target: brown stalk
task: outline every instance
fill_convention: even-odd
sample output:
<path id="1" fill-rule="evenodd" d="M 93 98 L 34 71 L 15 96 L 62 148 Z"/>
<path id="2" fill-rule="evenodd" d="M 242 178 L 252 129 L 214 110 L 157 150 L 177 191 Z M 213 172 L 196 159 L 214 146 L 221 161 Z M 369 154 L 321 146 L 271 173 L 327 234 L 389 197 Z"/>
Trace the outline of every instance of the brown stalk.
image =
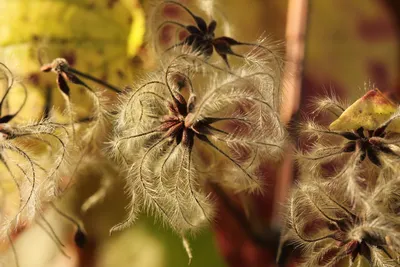
<path id="1" fill-rule="evenodd" d="M 286 92 L 285 97 L 286 101 L 280 112 L 282 121 L 287 124 L 291 119 L 294 114 L 298 111 L 300 103 L 300 99 L 303 76 L 304 55 L 307 24 L 309 4 L 309 0 L 289 0 L 288 8 L 286 32 L 286 60 L 287 64 L 285 66 L 282 83 L 285 88 L 284 92 Z M 291 187 L 293 179 L 293 161 L 292 154 L 293 150 L 290 146 L 285 154 L 283 163 L 277 174 L 274 197 L 275 196 L 273 211 L 273 222 L 279 223 L 281 220 L 281 208 L 287 197 Z"/>

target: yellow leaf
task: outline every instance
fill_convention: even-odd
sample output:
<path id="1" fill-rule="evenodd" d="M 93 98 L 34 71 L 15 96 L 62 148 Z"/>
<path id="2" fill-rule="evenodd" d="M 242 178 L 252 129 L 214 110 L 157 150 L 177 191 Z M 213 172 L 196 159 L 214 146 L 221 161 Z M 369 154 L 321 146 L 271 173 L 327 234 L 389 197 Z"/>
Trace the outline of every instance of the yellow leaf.
<path id="1" fill-rule="evenodd" d="M 120 88 L 130 84 L 137 69 L 137 61 L 132 60 L 138 51 L 143 41 L 144 29 L 144 15 L 138 1 L 80 0 L 14 0 L 12 1 L 0 1 L 0 61 L 10 67 L 13 73 L 22 78 L 24 83 L 28 88 L 28 101 L 19 117 L 23 120 L 39 119 L 42 115 L 47 93 L 51 89 L 51 105 L 56 107 L 56 117 L 63 117 L 63 112 L 66 108 L 64 99 L 56 86 L 56 78 L 54 74 L 39 73 L 40 64 L 38 58 L 39 51 L 44 51 L 43 63 L 50 63 L 54 58 L 63 57 L 68 60 L 72 67 L 100 78 Z M 83 89 L 78 86 L 71 85 L 72 100 L 78 117 L 87 117 L 91 110 L 91 99 Z M 11 111 L 19 108 L 16 102 L 20 103 L 21 96 L 18 92 L 23 91 L 16 86 L 8 100 Z"/>
<path id="2" fill-rule="evenodd" d="M 139 8 L 132 10 L 132 15 L 135 19 L 131 26 L 131 30 L 129 34 L 128 41 L 127 50 L 128 56 L 134 56 L 139 52 L 139 48 L 140 48 L 143 42 L 145 31 L 145 15 L 143 10 Z"/>
<path id="3" fill-rule="evenodd" d="M 374 130 L 390 118 L 397 110 L 397 106 L 380 92 L 377 88 L 369 91 L 362 97 L 355 102 L 344 111 L 338 119 L 331 123 L 330 127 L 329 125 L 330 130 L 342 131 L 351 130 L 355 130 L 361 127 L 367 130 Z M 395 123 L 393 122 L 390 128 L 393 129 Z"/>

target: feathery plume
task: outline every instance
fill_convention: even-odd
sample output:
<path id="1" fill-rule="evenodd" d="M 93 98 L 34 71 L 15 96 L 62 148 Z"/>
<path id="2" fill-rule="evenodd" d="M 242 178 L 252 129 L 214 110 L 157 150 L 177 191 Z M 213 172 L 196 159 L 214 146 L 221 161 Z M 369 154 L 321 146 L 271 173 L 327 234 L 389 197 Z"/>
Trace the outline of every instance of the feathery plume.
<path id="1" fill-rule="evenodd" d="M 149 38 L 158 53 L 163 53 L 174 50 L 182 52 L 179 47 L 187 46 L 191 52 L 197 52 L 206 59 L 210 58 L 215 52 L 223 61 L 227 68 L 231 68 L 228 56 L 243 59 L 247 62 L 260 63 L 258 59 L 254 57 L 254 50 L 262 51 L 268 58 L 272 66 L 277 68 L 281 72 L 283 68 L 282 56 L 278 52 L 279 45 L 269 43 L 261 39 L 254 43 L 245 42 L 239 41 L 229 36 L 230 32 L 229 28 L 225 25 L 219 27 L 215 17 L 212 1 L 201 1 L 203 5 L 199 5 L 209 20 L 196 14 L 185 5 L 178 1 L 168 0 L 164 0 L 158 2 L 153 8 L 148 19 L 149 23 Z M 246 53 L 235 52 L 234 47 L 247 47 L 251 50 Z M 222 36 L 217 37 L 219 32 Z"/>
<path id="2" fill-rule="evenodd" d="M 259 164 L 267 158 L 277 159 L 281 153 L 284 140 L 286 136 L 276 111 L 273 107 L 271 96 L 264 93 L 269 90 L 268 73 L 246 67 L 230 72 L 204 64 L 199 72 L 195 61 L 187 60 L 188 54 L 174 58 L 159 71 L 152 74 L 139 86 L 122 98 L 111 149 L 112 154 L 126 167 L 127 192 L 132 196 L 131 211 L 128 220 L 111 229 L 112 231 L 129 226 L 135 218 L 137 212 L 147 208 L 160 216 L 174 229 L 181 234 L 189 230 L 194 230 L 213 218 L 213 206 L 205 187 L 207 180 L 211 180 L 235 191 L 252 191 L 261 189 L 262 181 L 259 171 Z"/>
<path id="3" fill-rule="evenodd" d="M 342 107 L 338 101 L 333 100 L 330 104 L 328 98 L 318 102 L 319 106 L 318 112 L 325 109 L 338 117 L 328 128 L 311 121 L 304 123 L 301 129 L 301 133 L 310 139 L 315 140 L 310 151 L 298 153 L 298 159 L 302 169 L 313 172 L 313 179 L 320 177 L 337 180 L 345 184 L 353 197 L 359 196 L 362 190 L 369 190 L 375 188 L 381 170 L 385 169 L 395 171 L 398 167 L 400 152 L 398 144 L 399 139 L 397 131 L 399 118 L 399 113 L 394 105 L 388 100 L 376 89 L 368 92 L 348 108 Z"/>
<path id="4" fill-rule="evenodd" d="M 387 236 L 393 236 L 398 230 L 396 225 L 386 221 L 384 217 L 377 216 L 369 213 L 362 202 L 350 205 L 352 200 L 346 198 L 345 191 L 331 183 L 308 182 L 299 184 L 293 193 L 288 205 L 288 211 L 289 239 L 302 248 L 304 259 L 302 266 L 335 266 L 342 262 L 349 262 L 350 266 L 359 258 L 366 260 L 370 265 L 379 267 L 388 266 L 393 267 L 398 265 L 396 252 L 390 248 L 391 244 L 387 240 Z"/>
<path id="5" fill-rule="evenodd" d="M 41 204 L 52 200 L 58 195 L 60 183 L 61 170 L 67 162 L 67 150 L 69 133 L 65 126 L 46 120 L 36 122 L 21 124 L 14 123 L 14 118 L 17 117 L 25 103 L 28 96 L 26 88 L 22 85 L 24 89 L 24 99 L 19 108 L 14 114 L 3 115 L 4 104 L 14 84 L 14 79 L 9 69 L 4 64 L 0 63 L 2 73 L 6 78 L 4 94 L 0 101 L 0 134 L 1 138 L 0 159 L 2 175 L 1 184 L 1 194 L 4 201 L 2 206 L 1 219 L 1 233 L 2 237 L 9 234 L 23 223 L 28 223 L 33 220 L 36 214 L 41 208 Z M 19 204 L 13 205 L 11 204 L 14 199 Z"/>

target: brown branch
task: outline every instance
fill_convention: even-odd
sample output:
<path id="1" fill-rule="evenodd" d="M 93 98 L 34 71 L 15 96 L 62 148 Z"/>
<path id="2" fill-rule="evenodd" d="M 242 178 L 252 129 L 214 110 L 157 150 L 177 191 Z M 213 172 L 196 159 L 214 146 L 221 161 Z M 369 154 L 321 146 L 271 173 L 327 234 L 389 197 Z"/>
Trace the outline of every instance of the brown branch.
<path id="1" fill-rule="evenodd" d="M 280 233 L 268 227 L 266 227 L 265 231 L 261 232 L 256 231 L 251 223 L 247 218 L 244 213 L 242 209 L 238 207 L 219 185 L 211 182 L 209 184 L 212 189 L 213 193 L 217 196 L 219 201 L 221 202 L 224 207 L 232 216 L 236 221 L 247 236 L 257 245 L 261 247 L 266 248 L 270 250 L 276 254 L 279 241 L 279 237 Z"/>

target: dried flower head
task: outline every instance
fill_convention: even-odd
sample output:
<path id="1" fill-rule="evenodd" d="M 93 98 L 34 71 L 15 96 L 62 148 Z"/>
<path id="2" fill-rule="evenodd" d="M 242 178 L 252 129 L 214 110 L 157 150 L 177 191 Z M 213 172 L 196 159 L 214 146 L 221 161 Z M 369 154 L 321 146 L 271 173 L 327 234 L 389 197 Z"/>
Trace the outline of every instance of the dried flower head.
<path id="1" fill-rule="evenodd" d="M 356 191 L 362 188 L 374 188 L 381 169 L 397 169 L 400 157 L 399 142 L 399 135 L 396 131 L 399 118 L 399 114 L 389 101 L 376 89 L 369 91 L 360 99 L 346 109 L 334 100 L 330 102 L 326 99 L 318 103 L 322 105 L 317 110 L 325 109 L 338 117 L 328 128 L 318 125 L 312 121 L 305 123 L 301 133 L 308 137 L 316 139 L 309 152 L 300 153 L 298 156 L 301 167 L 313 173 L 315 178 L 321 177 L 343 180 L 353 196 L 357 195 Z"/>
<path id="2" fill-rule="evenodd" d="M 259 163 L 268 158 L 277 158 L 281 152 L 285 136 L 285 132 L 271 103 L 271 96 L 265 94 L 269 84 L 268 75 L 248 68 L 238 69 L 233 73 L 215 69 L 206 64 L 201 72 L 187 56 L 178 56 L 123 98 L 113 141 L 112 153 L 126 165 L 127 192 L 132 195 L 131 213 L 127 221 L 118 225 L 115 229 L 126 227 L 132 222 L 137 211 L 147 209 L 154 211 L 180 233 L 196 229 L 206 221 L 212 219 L 213 207 L 204 185 L 210 179 L 235 191 L 252 191 L 261 188 L 262 181 L 259 171 Z"/>
<path id="3" fill-rule="evenodd" d="M 67 159 L 68 130 L 62 125 L 48 121 L 43 121 L 21 124 L 14 123 L 14 119 L 21 110 L 25 103 L 28 93 L 23 85 L 25 96 L 20 107 L 15 113 L 6 115 L 3 114 L 7 97 L 12 89 L 15 81 L 13 75 L 6 66 L 0 63 L 1 71 L 5 81 L 4 94 L 0 101 L 0 137 L 1 141 L 0 158 L 2 176 L 1 181 L 1 194 L 3 201 L 1 207 L 1 227 L 2 235 L 9 234 L 12 229 L 21 226 L 20 223 L 32 221 L 36 213 L 41 207 L 41 203 L 51 201 L 57 195 L 60 184 L 60 172 Z"/>
<path id="4" fill-rule="evenodd" d="M 253 43 L 239 41 L 228 36 L 230 31 L 228 26 L 217 27 L 217 21 L 212 18 L 208 24 L 205 18 L 196 14 L 185 5 L 177 1 L 163 0 L 155 6 L 149 19 L 151 36 L 150 39 L 155 45 L 156 50 L 161 49 L 162 53 L 175 49 L 181 52 L 178 48 L 184 46 L 189 47 L 192 52 L 198 52 L 207 59 L 213 55 L 214 51 L 224 62 L 229 69 L 230 67 L 230 61 L 227 56 L 232 56 L 250 61 L 252 59 L 247 53 L 235 52 L 232 47 L 246 46 L 252 49 L 260 49 L 269 54 L 274 62 L 275 67 L 282 69 L 282 65 L 281 56 L 279 56 L 275 45 L 270 45 L 265 42 L 260 41 Z M 211 1 L 203 1 L 202 9 L 205 11 L 207 17 L 214 17 L 212 5 Z M 218 29 L 223 36 L 216 37 Z"/>
<path id="5" fill-rule="evenodd" d="M 304 263 L 300 266 L 336 266 L 347 261 L 351 267 L 358 257 L 366 260 L 370 265 L 379 267 L 398 266 L 398 255 L 396 251 L 391 249 L 394 242 L 389 243 L 388 238 L 398 241 L 398 226 L 384 217 L 368 212 L 363 203 L 359 203 L 350 205 L 350 199 L 346 198 L 346 192 L 331 183 L 306 182 L 299 185 L 292 194 L 288 207 L 289 230 L 288 235 L 290 240 L 302 248 L 304 253 Z"/>

